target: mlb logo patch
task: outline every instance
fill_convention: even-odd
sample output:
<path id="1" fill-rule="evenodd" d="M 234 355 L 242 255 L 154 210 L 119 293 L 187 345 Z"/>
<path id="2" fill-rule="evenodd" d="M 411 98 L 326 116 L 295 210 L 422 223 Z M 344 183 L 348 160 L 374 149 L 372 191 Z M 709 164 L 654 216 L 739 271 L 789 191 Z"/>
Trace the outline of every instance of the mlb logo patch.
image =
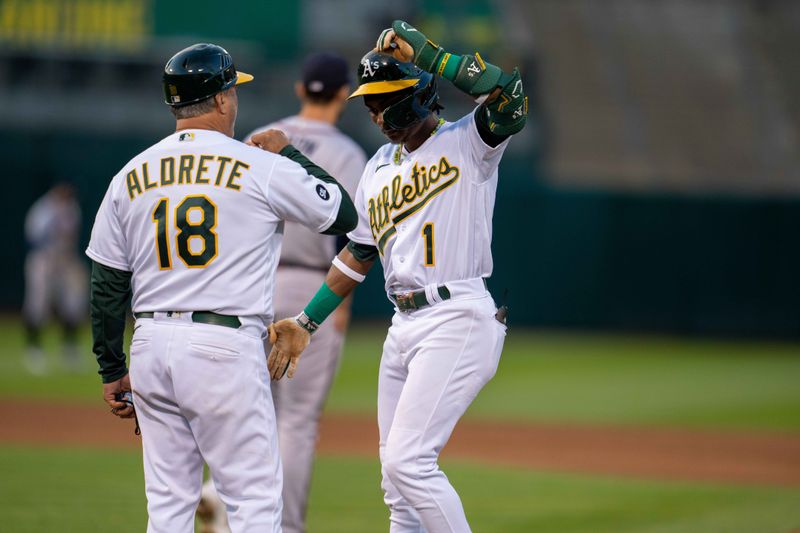
<path id="1" fill-rule="evenodd" d="M 181 133 L 179 137 L 179 141 L 193 141 L 195 136 L 194 137 L 194 133 L 188 132 L 186 133 Z"/>

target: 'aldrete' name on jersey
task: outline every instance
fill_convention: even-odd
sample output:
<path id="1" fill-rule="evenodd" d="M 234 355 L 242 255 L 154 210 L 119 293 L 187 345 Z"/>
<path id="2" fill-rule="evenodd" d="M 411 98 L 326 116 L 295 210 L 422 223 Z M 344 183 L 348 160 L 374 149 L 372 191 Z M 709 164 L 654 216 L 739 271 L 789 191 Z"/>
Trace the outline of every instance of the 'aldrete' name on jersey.
<path id="1" fill-rule="evenodd" d="M 131 201 L 144 192 L 155 188 L 176 185 L 204 184 L 238 191 L 242 188 L 236 181 L 241 175 L 242 170 L 250 169 L 250 165 L 226 156 L 204 155 L 199 156 L 187 154 L 177 157 L 165 157 L 160 160 L 159 176 L 151 176 L 147 161 L 127 173 L 126 178 L 127 189 Z"/>
<path id="2" fill-rule="evenodd" d="M 412 169 L 410 182 L 402 185 L 403 177 L 399 174 L 392 179 L 391 186 L 385 185 L 378 195 L 368 200 L 368 207 L 371 230 L 374 238 L 379 244 L 378 248 L 382 251 L 383 245 L 388 237 L 394 233 L 394 226 L 420 210 L 429 201 L 439 193 L 457 181 L 460 176 L 460 168 L 451 164 L 445 157 L 441 157 L 438 163 L 428 167 L 415 164 Z M 391 227 L 379 238 L 387 226 Z M 449 179 L 440 183 L 445 177 Z"/>

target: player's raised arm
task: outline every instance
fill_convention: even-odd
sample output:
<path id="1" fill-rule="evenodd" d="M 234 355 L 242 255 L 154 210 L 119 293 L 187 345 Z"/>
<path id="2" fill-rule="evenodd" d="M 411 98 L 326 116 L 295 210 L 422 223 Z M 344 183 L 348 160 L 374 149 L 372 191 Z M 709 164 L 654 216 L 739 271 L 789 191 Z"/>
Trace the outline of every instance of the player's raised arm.
<path id="1" fill-rule="evenodd" d="M 391 29 L 384 30 L 379 37 L 376 46 L 377 50 L 392 54 L 397 59 L 403 61 L 413 61 L 418 67 L 452 81 L 454 85 L 474 98 L 482 106 L 475 116 L 481 135 L 488 144 L 496 145 L 507 137 L 521 131 L 526 122 L 528 107 L 527 98 L 524 94 L 520 73 L 516 67 L 510 74 L 492 64 L 483 60 L 478 52 L 473 55 L 466 54 L 460 56 L 446 51 L 409 24 L 400 20 L 394 20 Z"/>
<path id="2" fill-rule="evenodd" d="M 325 280 L 315 295 L 298 316 L 282 320 L 269 327 L 270 341 L 273 346 L 268 358 L 268 367 L 272 379 L 279 380 L 285 373 L 291 379 L 296 368 L 299 357 L 310 341 L 310 337 L 326 319 L 365 277 L 378 255 L 378 248 L 350 241 L 334 260 Z"/>
<path id="3" fill-rule="evenodd" d="M 320 233 L 331 235 L 342 235 L 352 230 L 356 227 L 358 220 L 357 214 L 351 198 L 345 188 L 333 177 L 320 167 L 310 160 L 291 144 L 285 134 L 279 130 L 271 129 L 254 135 L 247 141 L 247 144 L 278 154 L 291 160 L 298 164 L 311 176 L 323 182 L 337 186 L 341 195 L 341 201 L 334 221 Z M 328 199 L 322 196 L 328 192 L 323 189 L 317 189 L 317 193 L 324 200 Z M 287 195 L 286 198 L 293 198 L 293 195 Z"/>

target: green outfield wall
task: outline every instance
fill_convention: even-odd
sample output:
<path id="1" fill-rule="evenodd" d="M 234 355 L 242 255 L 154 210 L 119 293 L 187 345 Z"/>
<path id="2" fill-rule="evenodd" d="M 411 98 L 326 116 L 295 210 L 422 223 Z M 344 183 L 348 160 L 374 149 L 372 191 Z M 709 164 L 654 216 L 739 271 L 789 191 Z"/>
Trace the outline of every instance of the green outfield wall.
<path id="1" fill-rule="evenodd" d="M 512 325 L 620 329 L 687 333 L 800 338 L 800 198 L 715 197 L 556 189 L 544 185 L 534 174 L 532 161 L 507 157 L 502 164 L 494 222 L 495 272 L 489 283 L 496 300 L 501 300 L 506 289 Z M 111 176 L 131 157 L 151 143 L 152 139 L 98 136 L 90 134 L 33 133 L 0 131 L 7 194 L 2 196 L 8 227 L 6 252 L 0 268 L 4 282 L 0 291 L 0 307 L 11 310 L 19 308 L 23 297 L 24 215 L 30 204 L 56 180 L 68 180 L 77 186 L 84 211 L 84 245 L 87 241 L 91 223 Z M 383 278 L 377 266 L 356 295 L 355 313 L 361 317 L 387 316 L 392 310 L 382 291 Z"/>

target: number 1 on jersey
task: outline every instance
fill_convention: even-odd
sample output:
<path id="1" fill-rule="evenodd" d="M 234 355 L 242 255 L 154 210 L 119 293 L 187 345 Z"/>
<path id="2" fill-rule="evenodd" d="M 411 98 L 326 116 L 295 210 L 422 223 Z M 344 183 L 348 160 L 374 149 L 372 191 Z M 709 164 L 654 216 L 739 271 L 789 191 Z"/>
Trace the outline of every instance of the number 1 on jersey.
<path id="1" fill-rule="evenodd" d="M 434 244 L 434 225 L 432 222 L 428 222 L 423 226 L 422 233 L 425 245 L 424 266 L 428 267 L 435 265 Z"/>
<path id="2" fill-rule="evenodd" d="M 160 200 L 153 212 L 152 219 L 156 224 L 156 247 L 159 265 L 160 270 L 172 269 L 167 228 L 168 198 L 165 197 Z"/>

